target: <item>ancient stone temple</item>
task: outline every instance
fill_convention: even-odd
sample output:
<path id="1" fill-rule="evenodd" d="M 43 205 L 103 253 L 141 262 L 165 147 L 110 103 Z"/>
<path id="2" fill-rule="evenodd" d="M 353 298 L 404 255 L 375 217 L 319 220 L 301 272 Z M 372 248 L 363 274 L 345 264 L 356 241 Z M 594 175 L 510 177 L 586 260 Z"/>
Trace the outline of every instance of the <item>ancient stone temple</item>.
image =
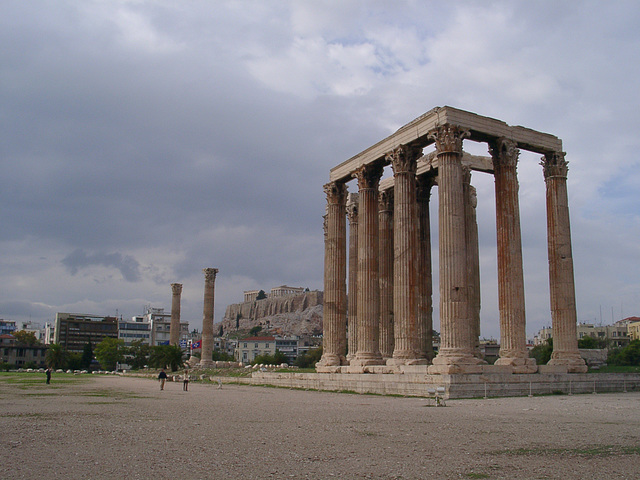
<path id="1" fill-rule="evenodd" d="M 176 283 L 171 283 L 172 295 L 171 319 L 170 328 L 170 345 L 178 345 L 180 338 L 180 325 L 181 303 L 182 284 Z"/>
<path id="2" fill-rule="evenodd" d="M 436 107 L 388 137 L 330 170 L 330 182 L 323 186 L 328 199 L 325 220 L 324 331 L 323 357 L 317 366 L 317 372 L 388 373 L 421 367 L 430 374 L 480 373 L 494 370 L 506 373 L 535 373 L 539 368 L 529 356 L 526 347 L 525 298 L 518 191 L 517 166 L 520 149 L 541 154 L 546 197 L 549 274 L 554 350 L 549 364 L 564 372 L 586 372 L 586 366 L 577 348 L 575 294 L 567 190 L 567 163 L 560 138 L 450 107 Z M 495 175 L 499 319 L 500 329 L 500 357 L 494 366 L 486 365 L 479 352 L 480 316 L 480 285 L 476 213 L 476 192 L 470 180 L 474 171 Z M 434 359 L 432 348 L 432 286 L 429 198 L 435 186 L 438 195 L 439 283 L 441 346 Z M 463 141 L 485 142 L 490 156 L 474 156 L 463 152 Z M 390 165 L 394 177 L 381 181 L 384 166 Z M 356 178 L 357 195 L 348 194 L 347 184 Z M 347 213 L 349 217 L 349 272 L 347 276 Z M 350 289 L 347 304 L 347 277 Z"/>

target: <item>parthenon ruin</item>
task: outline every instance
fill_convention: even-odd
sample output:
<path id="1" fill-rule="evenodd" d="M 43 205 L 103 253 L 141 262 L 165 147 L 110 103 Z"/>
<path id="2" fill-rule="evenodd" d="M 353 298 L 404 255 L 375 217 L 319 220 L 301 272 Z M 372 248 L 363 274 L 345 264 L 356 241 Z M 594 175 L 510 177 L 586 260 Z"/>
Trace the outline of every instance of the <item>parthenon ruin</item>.
<path id="1" fill-rule="evenodd" d="M 324 324 L 323 356 L 317 366 L 317 372 L 342 373 L 391 373 L 421 366 L 428 374 L 482 373 L 492 371 L 535 374 L 539 369 L 526 350 L 525 304 L 517 171 L 520 148 L 541 154 L 546 197 L 550 298 L 554 348 L 549 368 L 559 372 L 579 373 L 588 370 L 578 351 L 576 332 L 576 310 L 567 189 L 567 163 L 560 138 L 447 106 L 434 108 L 371 147 L 330 170 L 330 182 L 323 186 L 328 199 L 325 223 Z M 479 352 L 480 316 L 480 285 L 475 190 L 471 183 L 471 171 L 487 172 L 495 176 L 500 356 L 495 365 L 486 365 Z M 431 347 L 432 315 L 432 286 L 429 202 L 432 187 L 438 187 L 440 349 L 434 359 Z M 488 143 L 490 157 L 474 156 L 463 152 L 463 140 Z M 349 295 L 347 303 L 347 213 L 349 220 Z M 359 192 L 348 195 L 346 183 L 356 178 Z M 391 165 L 394 177 L 380 181 L 385 165 Z M 423 156 L 423 148 L 435 143 L 435 151 Z"/>

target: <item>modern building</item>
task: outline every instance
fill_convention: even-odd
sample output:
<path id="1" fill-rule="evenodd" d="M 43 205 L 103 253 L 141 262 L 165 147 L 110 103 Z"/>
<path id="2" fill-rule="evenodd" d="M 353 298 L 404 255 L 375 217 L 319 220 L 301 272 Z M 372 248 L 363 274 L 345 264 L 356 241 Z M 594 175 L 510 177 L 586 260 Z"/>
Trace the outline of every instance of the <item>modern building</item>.
<path id="1" fill-rule="evenodd" d="M 5 334 L 11 334 L 16 331 L 16 322 L 7 320 L 0 319 L 0 335 Z"/>
<path id="2" fill-rule="evenodd" d="M 152 346 L 163 345 L 169 345 L 170 339 L 170 335 L 171 313 L 165 313 L 164 308 L 154 308 L 148 307 L 143 316 L 146 322 L 148 322 L 150 326 L 150 343 Z M 191 337 L 190 335 L 188 322 L 180 322 L 180 333 L 179 337 L 181 346 L 186 349 L 188 341 Z"/>
<path id="3" fill-rule="evenodd" d="M 276 343 L 276 349 L 282 353 L 287 357 L 289 365 L 293 363 L 297 357 L 299 353 L 299 346 L 300 340 L 298 336 L 286 336 L 284 337 L 275 337 Z"/>
<path id="4" fill-rule="evenodd" d="M 122 320 L 118 321 L 118 338 L 124 341 L 125 346 L 130 346 L 133 341 L 142 340 L 144 344 L 151 344 L 151 325 L 144 316 L 133 316 L 130 321 Z"/>
<path id="5" fill-rule="evenodd" d="M 245 363 L 251 363 L 257 356 L 266 355 L 275 355 L 276 349 L 276 339 L 272 336 L 268 336 L 266 337 L 251 337 L 239 340 L 234 354 L 237 361 Z"/>
<path id="6" fill-rule="evenodd" d="M 43 342 L 45 335 L 44 329 L 40 325 L 35 323 L 31 321 L 17 321 L 16 331 L 24 331 L 29 333 L 33 333 L 35 337 L 38 341 Z"/>
<path id="7" fill-rule="evenodd" d="M 83 352 L 84 346 L 89 343 L 94 347 L 105 338 L 118 338 L 118 322 L 116 317 L 86 314 L 63 313 L 59 312 L 56 315 L 55 325 L 54 342 L 61 345 L 71 352 L 79 353 Z"/>
<path id="8" fill-rule="evenodd" d="M 39 368 L 46 366 L 45 360 L 46 352 L 49 346 L 41 345 L 18 345 L 14 336 L 9 334 L 0 334 L 0 362 L 7 363 L 22 368 L 31 364 Z"/>
<path id="9" fill-rule="evenodd" d="M 629 344 L 630 338 L 628 331 L 629 322 L 625 320 L 616 321 L 614 325 L 598 325 L 587 323 L 580 323 L 577 327 L 577 336 L 578 340 L 589 336 L 596 339 L 602 340 L 606 340 L 609 346 L 614 347 L 623 347 Z M 553 336 L 552 328 L 547 327 L 540 330 L 534 338 L 534 345 L 543 345 L 547 340 Z"/>

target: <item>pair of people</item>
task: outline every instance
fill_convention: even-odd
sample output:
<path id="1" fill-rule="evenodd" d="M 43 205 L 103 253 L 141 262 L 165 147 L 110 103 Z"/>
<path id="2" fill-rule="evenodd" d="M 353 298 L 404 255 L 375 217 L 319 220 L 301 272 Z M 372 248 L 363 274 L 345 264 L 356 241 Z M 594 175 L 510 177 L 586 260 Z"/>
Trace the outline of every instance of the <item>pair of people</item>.
<path id="1" fill-rule="evenodd" d="M 160 380 L 160 389 L 164 391 L 164 387 L 167 377 L 166 372 L 162 368 L 157 378 Z M 189 371 L 185 370 L 183 378 L 183 391 L 188 391 L 189 375 Z"/>

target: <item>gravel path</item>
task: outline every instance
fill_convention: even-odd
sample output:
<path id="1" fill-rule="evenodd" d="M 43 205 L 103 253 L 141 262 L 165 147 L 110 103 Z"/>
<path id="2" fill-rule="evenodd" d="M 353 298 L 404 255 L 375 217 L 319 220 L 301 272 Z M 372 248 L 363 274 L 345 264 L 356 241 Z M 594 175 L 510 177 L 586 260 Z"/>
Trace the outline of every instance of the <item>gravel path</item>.
<path id="1" fill-rule="evenodd" d="M 0 447 L 1 479 L 98 479 L 102 478 L 179 479 L 305 479 L 460 479 L 640 479 L 640 393 L 631 393 L 449 401 L 444 408 L 430 407 L 427 399 L 344 394 L 232 385 L 217 386 L 191 383 L 189 392 L 183 392 L 181 383 L 168 383 L 163 392 L 156 381 L 132 377 L 92 376 L 82 383 L 56 384 L 56 375 L 48 387 L 43 384 L 24 387 L 0 383 L 1 424 Z"/>

